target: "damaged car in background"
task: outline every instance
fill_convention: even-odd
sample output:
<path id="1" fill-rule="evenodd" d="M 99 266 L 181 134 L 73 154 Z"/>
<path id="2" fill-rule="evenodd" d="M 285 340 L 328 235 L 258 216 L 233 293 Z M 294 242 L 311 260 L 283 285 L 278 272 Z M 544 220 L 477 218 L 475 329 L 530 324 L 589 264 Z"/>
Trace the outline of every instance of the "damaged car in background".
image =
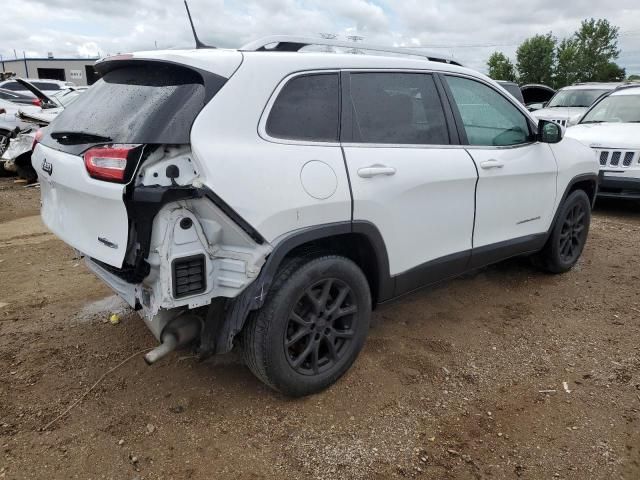
<path id="1" fill-rule="evenodd" d="M 31 153 L 40 128 L 46 127 L 65 107 L 65 103 L 56 97 L 71 92 L 67 105 L 79 93 L 69 89 L 56 91 L 56 96 L 49 96 L 30 82 L 19 78 L 11 80 L 17 83 L 34 96 L 32 105 L 18 105 L 11 102 L 5 102 L 1 104 L 5 110 L 4 117 L 0 119 L 0 142 L 4 143 L 4 147 L 0 147 L 0 163 L 1 171 L 6 174 L 15 173 L 29 183 L 36 181 L 37 175 L 31 164 Z"/>

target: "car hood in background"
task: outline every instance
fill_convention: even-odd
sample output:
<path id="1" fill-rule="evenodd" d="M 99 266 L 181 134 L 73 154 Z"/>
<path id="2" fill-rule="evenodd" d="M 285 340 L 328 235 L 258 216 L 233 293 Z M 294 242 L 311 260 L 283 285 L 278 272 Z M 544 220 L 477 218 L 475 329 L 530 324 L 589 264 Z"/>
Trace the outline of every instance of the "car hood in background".
<path id="1" fill-rule="evenodd" d="M 576 139 L 588 147 L 597 148 L 640 149 L 640 123 L 595 123 L 593 124 L 581 124 L 568 128 L 565 135 L 567 137 Z"/>
<path id="2" fill-rule="evenodd" d="M 555 107 L 553 108 L 545 108 L 537 110 L 531 113 L 537 118 L 542 119 L 567 120 L 582 116 L 586 112 L 587 108 L 585 107 Z"/>

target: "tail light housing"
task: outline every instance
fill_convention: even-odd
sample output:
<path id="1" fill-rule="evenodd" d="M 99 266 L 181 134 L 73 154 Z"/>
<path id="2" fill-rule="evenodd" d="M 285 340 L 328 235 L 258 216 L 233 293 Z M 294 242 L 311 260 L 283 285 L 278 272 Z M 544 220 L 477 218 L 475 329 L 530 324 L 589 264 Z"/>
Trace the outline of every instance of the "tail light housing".
<path id="1" fill-rule="evenodd" d="M 86 151 L 83 156 L 86 169 L 89 175 L 93 178 L 105 181 L 119 183 L 126 183 L 128 175 L 128 168 L 131 163 L 130 159 L 139 145 L 106 145 L 92 148 Z"/>
<path id="2" fill-rule="evenodd" d="M 36 145 L 39 143 L 43 136 L 43 131 L 42 129 L 38 129 L 35 134 L 34 137 L 34 139 L 32 145 L 32 151 L 35 150 Z"/>

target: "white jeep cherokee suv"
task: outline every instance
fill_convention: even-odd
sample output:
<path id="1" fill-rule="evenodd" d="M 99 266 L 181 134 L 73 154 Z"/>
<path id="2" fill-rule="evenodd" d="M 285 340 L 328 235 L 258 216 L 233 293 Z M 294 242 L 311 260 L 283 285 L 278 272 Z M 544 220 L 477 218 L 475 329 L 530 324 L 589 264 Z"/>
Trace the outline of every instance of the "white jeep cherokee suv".
<path id="1" fill-rule="evenodd" d="M 602 98 L 585 114 L 579 124 L 567 130 L 566 135 L 581 142 L 594 150 L 600 165 L 599 197 L 616 197 L 640 200 L 640 84 L 621 87 Z"/>
<path id="2" fill-rule="evenodd" d="M 108 57 L 95 65 L 102 78 L 59 115 L 43 133 L 32 157 L 40 178 L 43 222 L 58 236 L 85 256 L 89 268 L 138 311 L 161 345 L 145 357 L 150 364 L 178 346 L 194 342 L 201 357 L 230 351 L 237 343 L 253 373 L 270 386 L 293 397 L 317 392 L 336 381 L 353 363 L 367 337 L 372 309 L 410 291 L 513 256 L 535 254 L 536 263 L 549 272 L 565 272 L 575 264 L 585 246 L 599 168 L 592 152 L 575 140 L 561 140 L 562 130 L 556 123 L 536 122 L 523 106 L 488 77 L 443 60 L 389 49 L 395 55 L 365 55 L 297 52 L 308 44 L 339 42 L 277 38 L 256 42 L 240 50 L 154 51 Z"/>
<path id="3" fill-rule="evenodd" d="M 592 104 L 600 97 L 615 89 L 621 83 L 580 83 L 559 89 L 556 93 L 543 108 L 532 112 L 535 118 L 551 121 L 565 127 L 569 127 L 576 124 Z"/>

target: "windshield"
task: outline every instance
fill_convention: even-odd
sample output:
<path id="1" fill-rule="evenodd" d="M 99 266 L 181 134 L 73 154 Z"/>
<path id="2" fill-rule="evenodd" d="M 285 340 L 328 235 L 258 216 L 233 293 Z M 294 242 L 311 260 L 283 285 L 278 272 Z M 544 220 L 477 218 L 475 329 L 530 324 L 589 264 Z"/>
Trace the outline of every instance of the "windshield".
<path id="1" fill-rule="evenodd" d="M 606 98 L 600 102 L 590 111 L 586 114 L 581 123 L 601 123 L 605 122 L 618 123 L 640 123 L 640 91 L 638 94 L 628 95 L 613 95 Z"/>
<path id="2" fill-rule="evenodd" d="M 548 108 L 559 107 L 589 107 L 602 95 L 611 90 L 599 89 L 577 89 L 575 90 L 561 90 L 553 97 L 547 106 Z"/>

